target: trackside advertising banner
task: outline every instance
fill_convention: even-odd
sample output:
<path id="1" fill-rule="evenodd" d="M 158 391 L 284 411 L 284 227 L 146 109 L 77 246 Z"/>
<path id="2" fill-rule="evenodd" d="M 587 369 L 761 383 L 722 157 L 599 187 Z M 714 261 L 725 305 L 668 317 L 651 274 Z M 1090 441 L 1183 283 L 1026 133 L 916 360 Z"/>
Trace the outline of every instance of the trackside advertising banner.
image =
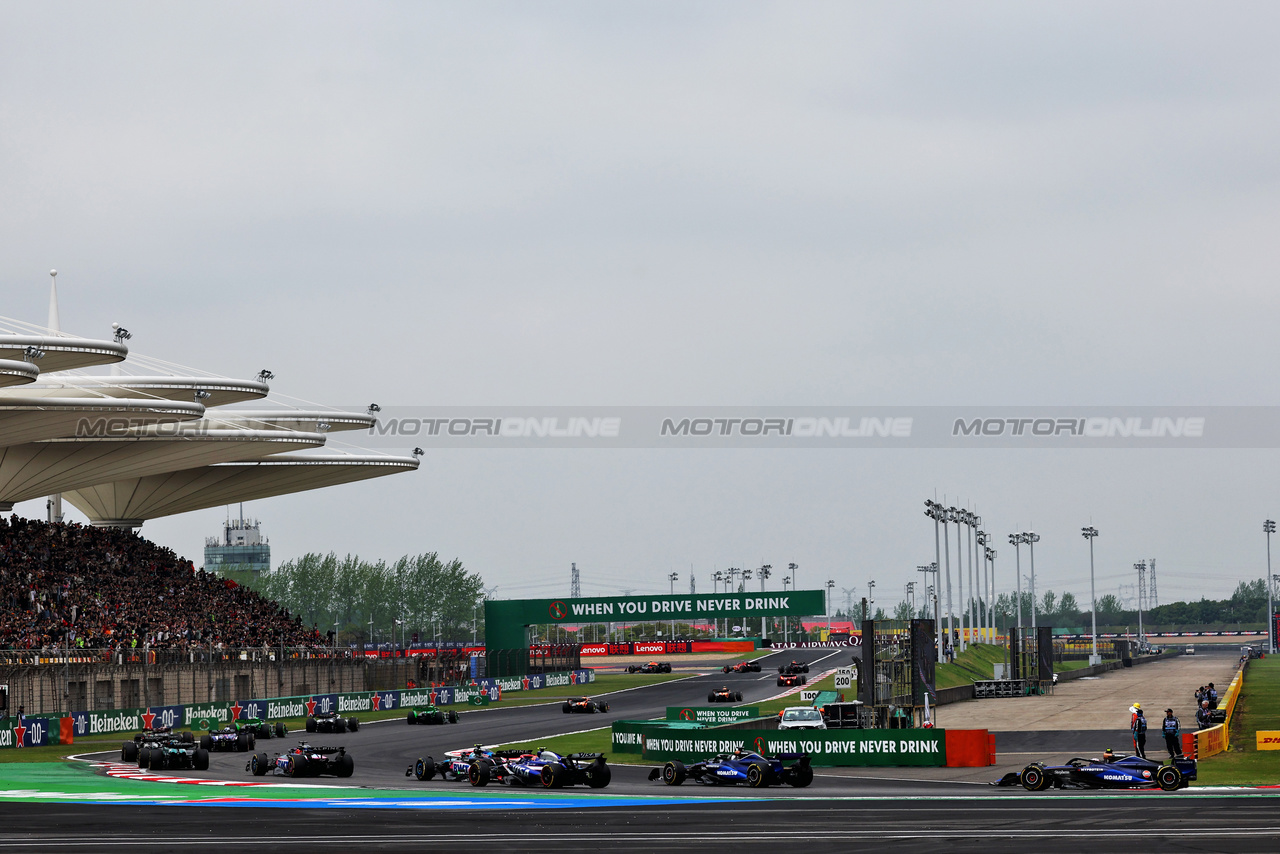
<path id="1" fill-rule="evenodd" d="M 775 730 L 738 730 L 727 731 L 645 733 L 641 753 L 643 761 L 663 762 L 675 760 L 687 763 L 699 761 L 719 753 L 732 753 L 740 748 L 768 755 L 783 753 L 808 753 L 814 766 L 946 766 L 945 730 L 884 730 L 787 732 Z"/>
<path id="2" fill-rule="evenodd" d="M 314 695 L 240 700 L 230 703 L 210 703 L 96 711 L 78 711 L 71 714 L 74 737 L 121 733 L 129 736 L 145 728 L 191 726 L 200 719 L 212 719 L 225 724 L 234 719 L 259 718 L 272 721 L 328 713 L 350 716 L 426 705 L 479 704 L 500 700 L 503 692 L 587 685 L 596 679 L 593 671 L 586 669 L 507 679 L 482 679 L 474 686 Z M 58 719 L 28 717 L 24 719 L 22 733 L 17 732 L 17 718 L 0 719 L 0 748 L 45 745 Z"/>
<path id="3" fill-rule="evenodd" d="M 759 716 L 757 707 L 704 707 L 691 706 L 687 707 L 666 707 L 666 721 L 690 721 L 716 725 L 730 724 Z"/>

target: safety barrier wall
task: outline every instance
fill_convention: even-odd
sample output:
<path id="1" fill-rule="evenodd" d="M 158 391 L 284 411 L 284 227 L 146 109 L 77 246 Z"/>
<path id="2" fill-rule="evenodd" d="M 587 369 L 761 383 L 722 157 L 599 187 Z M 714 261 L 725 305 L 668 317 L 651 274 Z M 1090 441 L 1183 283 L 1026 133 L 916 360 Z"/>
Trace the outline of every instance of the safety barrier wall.
<path id="1" fill-rule="evenodd" d="M 1238 671 L 1224 694 L 1219 706 L 1226 711 L 1225 723 L 1194 733 L 1194 758 L 1202 759 L 1230 750 L 1230 731 L 1240 692 L 1243 686 L 1247 662 Z"/>
<path id="2" fill-rule="evenodd" d="M 686 732 L 668 730 L 644 734 L 641 755 L 642 761 L 661 762 L 671 761 L 696 762 L 719 753 L 731 753 L 742 748 L 768 755 L 782 753 L 809 753 L 811 764 L 824 767 L 847 766 L 943 766 L 948 763 L 945 730 L 883 730 L 797 731 L 720 729 Z"/>
<path id="3" fill-rule="evenodd" d="M 570 672 L 541 674 L 509 679 L 481 679 L 472 685 L 362 692 L 348 692 L 245 699 L 227 703 L 203 703 L 104 710 L 76 711 L 65 719 L 25 716 L 20 725 L 17 718 L 0 719 L 0 747 L 36 746 L 58 742 L 49 740 L 51 732 L 67 730 L 67 738 L 119 733 L 133 733 L 152 726 L 188 727 L 211 721 L 224 724 L 233 719 L 263 718 L 273 720 L 329 713 L 352 715 L 432 705 L 482 704 L 499 699 L 504 692 L 549 689 L 589 684 L 595 680 L 594 671 L 584 669 Z M 19 726 L 25 727 L 25 732 L 18 734 Z"/>

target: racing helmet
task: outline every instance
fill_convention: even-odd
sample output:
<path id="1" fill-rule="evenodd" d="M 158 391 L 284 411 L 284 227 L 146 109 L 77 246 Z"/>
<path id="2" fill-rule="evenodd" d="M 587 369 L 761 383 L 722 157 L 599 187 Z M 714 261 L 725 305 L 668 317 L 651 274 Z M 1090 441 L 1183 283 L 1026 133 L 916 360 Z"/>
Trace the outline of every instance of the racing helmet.
<path id="1" fill-rule="evenodd" d="M 1137 702 L 1133 703 L 1133 707 L 1136 711 L 1141 709 L 1141 704 Z"/>

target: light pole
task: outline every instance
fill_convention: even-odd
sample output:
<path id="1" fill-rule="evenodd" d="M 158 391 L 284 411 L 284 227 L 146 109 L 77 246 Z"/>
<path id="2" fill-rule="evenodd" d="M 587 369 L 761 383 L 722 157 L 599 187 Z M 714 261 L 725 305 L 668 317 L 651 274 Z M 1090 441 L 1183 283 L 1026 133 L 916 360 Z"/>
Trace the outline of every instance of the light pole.
<path id="1" fill-rule="evenodd" d="M 831 614 L 831 594 L 835 586 L 834 580 L 830 579 L 826 582 L 827 596 L 827 608 L 828 634 L 828 640 L 831 632 L 831 623 L 832 619 Z"/>
<path id="2" fill-rule="evenodd" d="M 784 614 L 784 622 L 783 626 L 784 630 L 784 643 L 789 642 L 788 617 Z M 782 580 L 784 588 L 784 598 L 792 579 L 791 576 L 785 576 Z"/>
<path id="3" fill-rule="evenodd" d="M 963 509 L 951 507 L 948 512 L 957 526 L 957 573 L 956 573 L 958 601 L 960 607 L 959 624 L 959 651 L 964 652 L 967 648 L 967 639 L 965 625 L 968 609 L 965 598 L 964 575 L 964 563 L 963 559 L 964 543 L 960 525 L 966 524 L 968 515 Z"/>
<path id="4" fill-rule="evenodd" d="M 669 574 L 670 592 L 673 597 L 674 594 L 674 584 L 679 578 L 679 572 L 672 572 Z M 674 628 L 674 612 L 671 622 L 671 638 L 674 642 L 675 637 Z"/>
<path id="5" fill-rule="evenodd" d="M 874 611 L 871 606 L 874 605 L 874 589 L 876 585 L 876 581 L 872 580 L 868 582 L 868 619 L 874 619 Z"/>
<path id="6" fill-rule="evenodd" d="M 1272 581 L 1270 549 L 1270 535 L 1276 531 L 1276 523 L 1269 519 L 1264 522 L 1264 531 L 1266 535 L 1267 547 L 1267 577 L 1268 607 L 1267 614 L 1269 645 L 1268 650 L 1269 654 L 1275 655 L 1274 615 L 1274 610 L 1272 590 L 1273 586 Z"/>
<path id="7" fill-rule="evenodd" d="M 1040 536 L 1033 532 L 1027 532 L 1023 534 L 1024 540 L 1029 545 L 1030 559 L 1030 566 L 1031 576 L 1030 581 L 1031 587 L 1032 629 L 1035 630 L 1037 626 L 1037 609 L 1035 580 L 1034 557 L 1034 544 L 1040 540 Z"/>
<path id="8" fill-rule="evenodd" d="M 907 600 L 909 606 L 911 617 L 915 618 L 915 602 L 914 597 L 916 582 L 914 581 L 907 582 L 905 587 Z"/>
<path id="9" fill-rule="evenodd" d="M 939 537 L 939 524 L 941 513 L 941 506 L 930 500 L 925 500 L 926 509 L 924 514 L 935 522 L 935 560 L 932 566 L 934 574 L 935 590 L 935 624 L 934 629 L 938 647 L 936 660 L 941 663 L 944 659 L 944 647 L 942 639 L 942 628 L 940 616 L 940 596 L 941 588 L 937 574 L 941 563 L 941 549 Z M 923 567 L 917 569 L 923 571 Z"/>
<path id="10" fill-rule="evenodd" d="M 1140 649 L 1143 642 L 1144 635 L 1143 630 L 1142 610 L 1143 610 L 1145 595 L 1145 581 L 1146 563 L 1145 560 L 1134 564 L 1134 568 L 1138 574 L 1138 633 L 1137 638 Z"/>
<path id="11" fill-rule="evenodd" d="M 771 575 L 771 565 L 766 564 L 757 569 L 757 574 L 760 580 L 761 592 L 765 593 L 765 582 Z M 763 638 L 767 635 L 766 624 L 766 617 L 762 616 L 762 624 L 761 637 Z"/>
<path id="12" fill-rule="evenodd" d="M 1093 541 L 1098 534 L 1097 529 L 1091 526 L 1082 528 L 1082 536 L 1089 541 L 1090 559 L 1091 601 L 1092 639 L 1092 650 L 1090 658 L 1090 666 L 1100 664 L 1100 659 L 1097 650 L 1096 601 L 1094 563 L 1094 546 Z"/>
<path id="13" fill-rule="evenodd" d="M 997 554 L 996 550 L 988 546 L 985 550 L 986 554 L 986 559 L 990 568 L 990 596 L 988 606 L 988 615 L 990 623 L 990 627 L 992 643 L 995 643 L 997 639 L 997 632 L 995 610 L 995 603 L 996 599 L 995 584 L 994 566 Z"/>
<path id="14" fill-rule="evenodd" d="M 954 617 L 950 565 L 949 536 L 949 529 L 948 524 L 952 519 L 953 509 L 938 508 L 944 514 L 943 519 L 944 556 L 946 580 L 947 626 L 946 630 L 947 646 L 954 651 L 955 634 L 954 629 Z"/>
<path id="15" fill-rule="evenodd" d="M 968 583 L 969 598 L 967 610 L 969 614 L 969 632 L 970 642 L 973 642 L 978 624 L 978 606 L 975 581 L 976 573 L 974 565 L 977 552 L 974 540 L 981 523 L 981 517 L 966 510 L 968 520 L 969 536 L 968 563 L 969 568 Z"/>
<path id="16" fill-rule="evenodd" d="M 934 623 L 935 637 L 938 647 L 936 661 L 941 662 L 943 653 L 939 598 L 937 594 L 938 588 L 938 576 L 939 564 L 935 562 L 927 566 L 917 566 L 917 572 L 933 573 L 933 583 L 929 585 L 929 594 L 932 599 L 934 608 Z"/>
<path id="17" fill-rule="evenodd" d="M 1016 595 L 1016 608 L 1017 626 L 1020 630 L 1022 626 L 1021 597 L 1020 546 L 1023 543 L 1022 536 L 1019 532 L 1018 534 L 1008 534 L 1008 542 L 1015 547 Z"/>
<path id="18" fill-rule="evenodd" d="M 719 592 L 719 583 L 724 577 L 722 572 L 718 570 L 712 574 L 713 584 L 713 591 L 718 594 Z M 719 620 L 718 616 L 713 618 L 714 634 L 718 637 L 719 635 Z"/>
<path id="19" fill-rule="evenodd" d="M 979 530 L 976 535 L 975 539 L 977 546 L 977 554 L 980 560 L 980 577 L 975 578 L 981 586 L 978 600 L 979 634 L 981 639 L 985 640 L 987 633 L 990 605 L 988 591 L 987 568 L 987 535 L 985 531 Z"/>

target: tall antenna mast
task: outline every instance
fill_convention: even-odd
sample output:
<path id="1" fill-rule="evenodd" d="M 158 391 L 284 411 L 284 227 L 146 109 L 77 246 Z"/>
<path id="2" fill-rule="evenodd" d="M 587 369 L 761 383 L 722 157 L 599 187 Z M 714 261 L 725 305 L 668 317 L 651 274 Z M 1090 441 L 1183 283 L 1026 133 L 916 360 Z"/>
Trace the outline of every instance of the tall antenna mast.
<path id="1" fill-rule="evenodd" d="M 580 578 L 579 571 L 576 567 L 576 563 L 571 563 L 571 583 L 570 598 L 581 598 Z"/>

